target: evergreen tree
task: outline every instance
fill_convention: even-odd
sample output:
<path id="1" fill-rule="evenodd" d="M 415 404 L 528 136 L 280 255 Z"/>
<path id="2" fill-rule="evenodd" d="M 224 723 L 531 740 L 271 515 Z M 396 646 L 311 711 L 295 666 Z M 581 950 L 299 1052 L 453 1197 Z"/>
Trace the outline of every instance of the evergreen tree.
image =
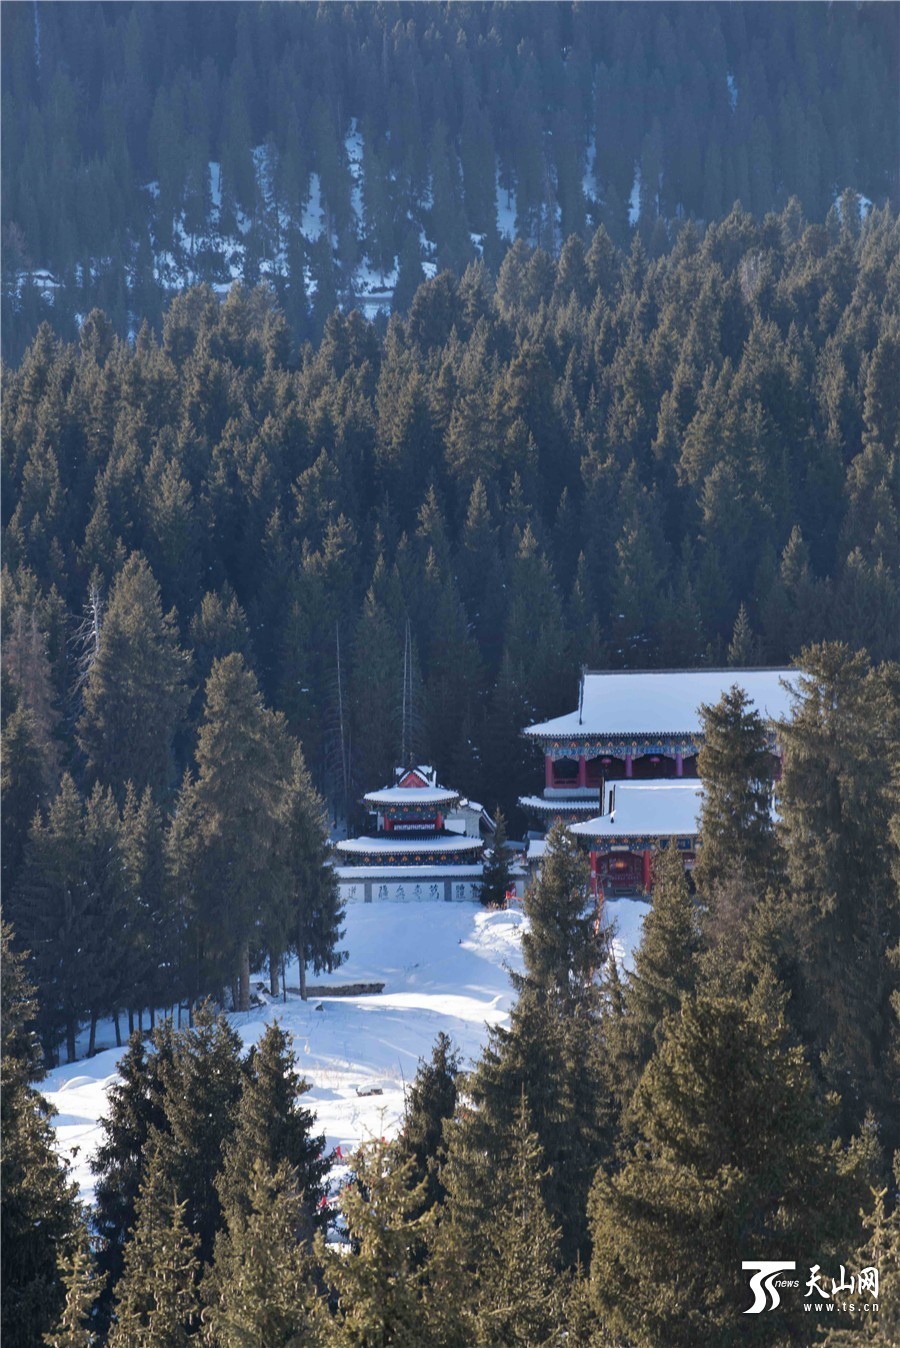
<path id="1" fill-rule="evenodd" d="M 153 1052 L 147 1053 L 140 1032 L 132 1033 L 126 1052 L 117 1065 L 118 1078 L 108 1090 L 108 1111 L 100 1120 L 103 1136 L 91 1161 L 91 1169 L 96 1176 L 94 1224 L 102 1240 L 97 1264 L 107 1278 L 100 1309 L 108 1317 L 110 1300 L 122 1271 L 126 1239 L 136 1222 L 138 1193 L 145 1174 L 151 1133 L 167 1129 L 161 1075 L 162 1064 L 171 1060 L 174 1049 L 174 1032 L 170 1022 L 166 1022 L 153 1032 Z"/>
<path id="2" fill-rule="evenodd" d="M 774 760 L 766 725 L 746 694 L 736 683 L 715 706 L 702 706 L 704 738 L 697 763 L 704 787 L 700 829 L 702 844 L 693 875 L 704 900 L 714 906 L 716 886 L 740 873 L 752 893 L 759 895 L 777 879 L 779 865 L 772 812 Z"/>
<path id="3" fill-rule="evenodd" d="M 614 1334 L 638 1345 L 733 1344 L 736 1322 L 749 1300 L 742 1258 L 782 1258 L 785 1245 L 810 1252 L 802 1257 L 826 1267 L 853 1229 L 851 1190 L 829 1145 L 801 1049 L 792 1047 L 784 1025 L 741 1002 L 701 997 L 685 1005 L 641 1082 L 633 1108 L 639 1139 L 616 1174 L 601 1169 L 592 1191 L 590 1210 L 594 1246 L 591 1273 L 594 1301 L 603 1323 Z M 796 1297 L 790 1306 L 784 1298 L 781 1324 L 789 1335 L 808 1339 L 810 1320 Z M 750 1342 L 771 1342 L 769 1327 L 747 1321 L 741 1335 Z"/>
<path id="4" fill-rule="evenodd" d="M 522 1346 L 552 1343 L 560 1328 L 564 1287 L 559 1270 L 560 1233 L 550 1220 L 542 1195 L 542 1154 L 537 1135 L 530 1130 L 526 1100 L 523 1094 L 504 1157 L 497 1169 L 500 1193 L 490 1205 L 494 1227 L 494 1248 L 484 1253 L 477 1273 L 480 1289 L 475 1319 L 484 1342 Z"/>
<path id="5" fill-rule="evenodd" d="M 892 1050 L 891 999 L 897 996 L 897 968 L 888 953 L 900 945 L 900 909 L 892 866 L 890 777 L 897 759 L 898 728 L 896 678 L 889 665 L 873 670 L 864 653 L 854 654 L 838 643 L 805 649 L 793 717 L 777 726 L 784 753 L 778 800 L 790 903 L 786 907 L 785 945 L 794 952 L 793 1009 L 825 1084 L 841 1095 L 840 1125 L 847 1136 L 859 1124 L 867 1107 L 874 1108 L 891 1149 L 897 1140 L 892 1101 L 897 1094 L 896 1063 Z"/>
<path id="6" fill-rule="evenodd" d="M 433 1047 L 431 1061 L 420 1060 L 415 1077 L 407 1092 L 402 1130 L 397 1145 L 400 1158 L 414 1161 L 410 1179 L 416 1184 L 425 1184 L 424 1204 L 427 1209 L 444 1202 L 445 1191 L 441 1178 L 441 1167 L 444 1158 L 443 1127 L 445 1120 L 452 1118 L 457 1106 L 460 1069 L 459 1052 L 452 1047 L 451 1039 L 441 1031 Z"/>
<path id="7" fill-rule="evenodd" d="M 421 1215 L 425 1197 L 425 1182 L 412 1186 L 413 1159 L 392 1166 L 387 1144 L 378 1141 L 363 1145 L 354 1158 L 354 1179 L 341 1193 L 341 1207 L 352 1252 L 347 1257 L 329 1252 L 319 1236 L 315 1253 L 338 1304 L 334 1321 L 322 1323 L 327 1342 L 337 1348 L 366 1348 L 370 1344 L 389 1343 L 399 1348 L 417 1348 L 428 1339 L 422 1302 L 427 1275 L 421 1256 L 434 1217 L 430 1214 Z"/>
<path id="8" fill-rule="evenodd" d="M 194 1025 L 176 1034 L 171 1056 L 164 1057 L 159 1066 L 165 1127 L 152 1129 L 148 1146 L 153 1153 L 164 1198 L 173 1193 L 183 1195 L 178 1207 L 191 1233 L 197 1238 L 196 1254 L 204 1264 L 211 1258 L 215 1234 L 221 1222 L 221 1207 L 217 1184 L 225 1146 L 233 1136 L 243 1081 L 239 1036 L 231 1029 L 223 1015 L 215 1016 L 208 1006 L 201 1006 L 194 1017 Z M 144 1173 L 143 1184 L 152 1186 L 149 1170 Z"/>
<path id="9" fill-rule="evenodd" d="M 526 892 L 524 910 L 529 923 L 521 938 L 526 971 L 517 985 L 529 987 L 564 1001 L 578 996 L 602 965 L 605 942 L 598 932 L 596 906 L 590 895 L 587 859 L 574 838 L 562 823 L 556 822 L 548 832 L 540 877 Z"/>
<path id="10" fill-rule="evenodd" d="M 193 923 L 197 957 L 195 991 L 219 990 L 233 980 L 237 993 L 236 1008 L 249 1009 L 249 947 L 257 940 L 268 941 L 273 915 L 283 911 L 285 878 L 278 864 L 278 829 L 288 763 L 289 745 L 282 718 L 264 707 L 255 676 L 236 653 L 216 661 L 207 684 L 204 711 L 196 753 L 197 781 L 186 781 L 178 800 L 176 826 L 171 833 L 170 861 L 175 892 L 185 900 Z"/>
<path id="11" fill-rule="evenodd" d="M 324 1154 L 325 1136 L 313 1134 L 315 1116 L 298 1102 L 310 1087 L 296 1072 L 296 1059 L 287 1035 L 276 1022 L 267 1026 L 258 1046 L 251 1050 L 235 1119 L 234 1132 L 224 1149 L 222 1170 L 217 1183 L 222 1208 L 230 1222 L 236 1208 L 246 1219 L 251 1207 L 250 1185 L 255 1161 L 260 1163 L 266 1175 L 274 1175 L 284 1163 L 290 1169 L 292 1181 L 304 1201 L 305 1220 L 309 1228 L 323 1190 L 323 1180 L 329 1164 Z"/>
<path id="12" fill-rule="evenodd" d="M 137 1222 L 125 1249 L 124 1271 L 118 1286 L 114 1322 L 108 1341 L 111 1348 L 186 1348 L 199 1322 L 200 1301 L 197 1284 L 200 1267 L 198 1256 L 199 1238 L 188 1226 L 186 1200 L 180 1200 L 157 1149 L 152 1149 L 137 1205 Z"/>
<path id="13" fill-rule="evenodd" d="M 498 807 L 494 815 L 494 830 L 492 840 L 492 845 L 485 858 L 480 895 L 481 902 L 486 906 L 501 907 L 504 903 L 511 886 L 511 876 L 509 858 L 506 846 L 506 823 L 504 815 Z"/>
<path id="14" fill-rule="evenodd" d="M 187 706 L 187 657 L 178 646 L 176 615 L 163 615 L 158 584 L 143 557 L 133 553 L 115 581 L 100 632 L 99 646 L 84 688 L 84 710 L 78 724 L 78 741 L 87 758 L 90 772 L 122 796 L 128 780 L 140 792 L 148 785 L 161 800 L 172 786 L 174 738 Z"/>
<path id="15" fill-rule="evenodd" d="M 62 1273 L 62 1279 L 65 1290 L 65 1302 L 59 1319 L 53 1330 L 44 1336 L 43 1342 L 49 1348 L 94 1348 L 101 1340 L 91 1327 L 94 1304 L 103 1287 L 105 1278 L 96 1274 L 90 1249 L 86 1242 L 77 1247 L 72 1255 L 65 1261 Z"/>
<path id="16" fill-rule="evenodd" d="M 628 1079 L 620 1084 L 627 1090 L 633 1090 L 654 1052 L 667 1033 L 671 1018 L 679 1013 L 685 1000 L 694 993 L 698 980 L 698 957 L 701 942 L 697 910 L 689 892 L 681 856 L 671 838 L 667 847 L 654 855 L 652 905 L 643 923 L 640 942 L 633 954 L 633 970 L 628 974 L 624 992 L 624 1033 L 627 1044 L 628 1065 L 619 1069 Z"/>
<path id="17" fill-rule="evenodd" d="M 218 1348 L 291 1348 L 302 1343 L 307 1348 L 325 1348 L 331 1340 L 319 1334 L 313 1263 L 305 1236 L 308 1229 L 308 1200 L 289 1165 L 283 1161 L 273 1173 L 257 1158 L 243 1180 L 247 1199 L 246 1211 L 239 1206 L 228 1208 L 226 1229 L 217 1235 L 214 1262 L 203 1281 L 203 1322 Z"/>
<path id="18" fill-rule="evenodd" d="M 282 841 L 290 917 L 285 932 L 285 945 L 296 944 L 300 973 L 301 997 L 306 998 L 306 970 L 310 963 L 316 972 L 335 969 L 346 956 L 335 948 L 342 935 L 341 921 L 343 913 L 336 880 L 330 861 L 327 820 L 323 801 L 314 786 L 299 745 L 294 753 L 291 772 L 283 804 L 283 828 Z"/>
<path id="19" fill-rule="evenodd" d="M 3 1291 L 0 1325 L 4 1341 L 16 1348 L 30 1348 L 49 1331 L 63 1310 L 67 1289 L 57 1265 L 72 1256 L 84 1237 L 76 1186 L 68 1177 L 68 1166 L 57 1155 L 49 1105 L 29 1082 L 41 1073 L 41 1053 L 32 1029 L 36 1012 L 34 990 L 27 977 L 25 959 L 11 948 L 11 928 L 4 922 L 2 932 L 2 1079 L 0 1083 L 0 1123 L 3 1139 L 0 1173 L 3 1200 L 0 1209 L 0 1269 Z"/>

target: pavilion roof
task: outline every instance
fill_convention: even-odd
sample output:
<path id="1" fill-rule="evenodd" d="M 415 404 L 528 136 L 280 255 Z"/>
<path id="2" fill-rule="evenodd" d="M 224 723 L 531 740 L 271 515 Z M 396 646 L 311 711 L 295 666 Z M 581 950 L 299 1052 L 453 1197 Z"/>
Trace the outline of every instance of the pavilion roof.
<path id="1" fill-rule="evenodd" d="M 764 719 L 787 718 L 791 709 L 791 687 L 796 688 L 800 672 L 786 668 L 762 669 L 736 669 L 732 668 L 671 671 L 586 671 L 582 678 L 580 706 L 568 714 L 526 727 L 524 735 L 533 739 L 578 738 L 614 736 L 691 736 L 702 731 L 700 704 L 714 704 L 735 684 L 743 689 Z"/>

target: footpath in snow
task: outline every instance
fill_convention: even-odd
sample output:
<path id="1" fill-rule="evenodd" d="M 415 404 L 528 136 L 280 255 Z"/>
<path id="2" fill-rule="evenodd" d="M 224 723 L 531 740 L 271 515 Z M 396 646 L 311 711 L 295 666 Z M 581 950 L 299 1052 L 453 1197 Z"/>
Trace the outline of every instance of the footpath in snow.
<path id="1" fill-rule="evenodd" d="M 299 1070 L 313 1088 L 303 1102 L 315 1112 L 329 1149 L 339 1146 L 345 1154 L 365 1138 L 396 1135 L 402 1117 L 405 1085 L 413 1079 L 420 1058 L 428 1058 L 439 1031 L 448 1034 L 469 1067 L 486 1043 L 488 1027 L 507 1023 L 514 998 L 507 970 L 522 970 L 521 933 L 525 920 L 520 911 L 487 911 L 473 904 L 383 902 L 347 906 L 342 947 L 349 955 L 333 975 L 310 976 L 315 987 L 384 982 L 381 994 L 338 997 L 268 999 L 267 1005 L 229 1017 L 247 1047 L 259 1039 L 267 1023 L 276 1019 L 293 1035 Z M 99 1120 L 106 1110 L 106 1091 L 115 1081 L 121 1049 L 109 1048 L 88 1059 L 50 1071 L 41 1089 L 59 1112 L 54 1121 L 60 1150 L 70 1157 L 83 1198 L 92 1200 L 94 1179 L 88 1163 L 101 1138 Z M 615 953 L 620 965 L 629 961 L 647 905 L 635 900 L 607 902 L 605 916 L 616 923 Z M 297 964 L 287 970 L 287 987 L 298 986 Z M 382 1094 L 359 1095 L 368 1088 Z"/>

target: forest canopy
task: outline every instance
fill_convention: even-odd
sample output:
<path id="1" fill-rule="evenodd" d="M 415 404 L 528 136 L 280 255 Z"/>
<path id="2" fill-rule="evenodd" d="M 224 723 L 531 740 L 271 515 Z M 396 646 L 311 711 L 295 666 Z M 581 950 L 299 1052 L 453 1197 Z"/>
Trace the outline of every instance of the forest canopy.
<path id="1" fill-rule="evenodd" d="M 92 307 L 102 307 L 121 336 L 146 319 L 159 326 L 167 297 L 195 280 L 226 288 L 233 277 L 273 279 L 294 338 L 320 337 L 327 314 L 378 284 L 385 304 L 404 310 L 425 268 L 460 272 L 481 255 L 495 273 L 512 238 L 555 252 L 574 233 L 587 242 L 599 223 L 625 248 L 633 227 L 653 255 L 666 251 L 678 222 L 719 220 L 737 200 L 759 220 L 797 196 L 807 217 L 821 223 L 848 186 L 877 205 L 899 206 L 896 100 L 900 39 L 892 4 L 361 4 L 7 4 L 3 6 L 2 109 L 3 355 L 17 361 L 44 316 L 68 338 Z"/>

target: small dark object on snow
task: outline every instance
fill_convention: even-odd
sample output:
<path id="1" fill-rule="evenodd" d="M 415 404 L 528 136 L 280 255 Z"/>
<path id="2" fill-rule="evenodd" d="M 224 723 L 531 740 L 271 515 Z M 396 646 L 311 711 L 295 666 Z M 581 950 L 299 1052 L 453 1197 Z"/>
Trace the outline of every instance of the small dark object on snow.
<path id="1" fill-rule="evenodd" d="M 375 1086 L 356 1087 L 356 1093 L 358 1097 L 378 1096 L 383 1095 L 383 1089 Z"/>

